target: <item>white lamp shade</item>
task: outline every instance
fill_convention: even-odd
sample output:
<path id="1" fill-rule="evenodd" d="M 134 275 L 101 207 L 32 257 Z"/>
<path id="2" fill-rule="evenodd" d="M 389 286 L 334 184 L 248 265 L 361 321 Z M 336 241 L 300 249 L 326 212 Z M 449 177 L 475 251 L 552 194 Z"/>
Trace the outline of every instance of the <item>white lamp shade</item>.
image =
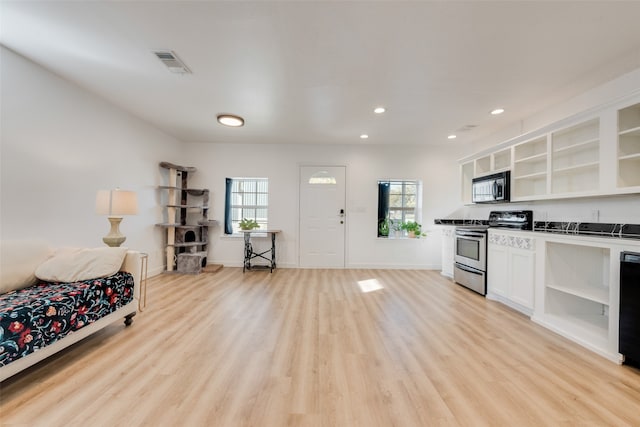
<path id="1" fill-rule="evenodd" d="M 135 215 L 138 213 L 137 202 L 137 194 L 133 191 L 116 189 L 114 190 L 98 190 L 96 198 L 96 213 L 100 215 L 105 215 L 118 217 L 125 215 Z"/>

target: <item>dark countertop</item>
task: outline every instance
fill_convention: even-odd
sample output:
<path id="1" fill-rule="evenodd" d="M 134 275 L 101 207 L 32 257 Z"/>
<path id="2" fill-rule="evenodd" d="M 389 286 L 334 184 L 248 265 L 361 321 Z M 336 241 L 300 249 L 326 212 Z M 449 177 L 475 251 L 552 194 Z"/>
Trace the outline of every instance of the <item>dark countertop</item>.
<path id="1" fill-rule="evenodd" d="M 452 225 L 450 226 L 457 225 L 488 225 L 488 220 L 464 219 L 450 219 L 446 218 L 444 219 L 435 219 L 433 224 L 440 225 Z"/>
<path id="2" fill-rule="evenodd" d="M 551 221 L 547 222 L 541 221 L 534 221 L 534 231 L 561 234 L 616 238 L 640 239 L 640 224 L 625 224 L 603 223 L 573 222 L 559 222 Z"/>
<path id="3" fill-rule="evenodd" d="M 533 232 L 542 232 L 559 234 L 588 236 L 613 238 L 634 239 L 640 240 L 640 224 L 627 224 L 576 222 L 534 221 L 533 228 Z M 434 219 L 435 225 L 449 225 L 453 226 L 460 225 L 488 225 L 488 220 L 448 219 Z M 513 231 L 527 231 L 521 230 L 509 229 Z"/>

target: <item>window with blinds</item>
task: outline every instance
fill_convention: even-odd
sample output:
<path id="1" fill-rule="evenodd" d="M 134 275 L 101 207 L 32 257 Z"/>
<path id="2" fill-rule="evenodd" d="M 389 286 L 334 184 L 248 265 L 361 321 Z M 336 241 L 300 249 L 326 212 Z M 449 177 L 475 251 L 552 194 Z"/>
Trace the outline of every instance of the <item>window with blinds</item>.
<path id="1" fill-rule="evenodd" d="M 268 227 L 268 178 L 226 178 L 226 184 L 225 207 L 225 234 L 231 234 L 238 233 L 240 229 L 239 224 L 242 219 L 253 219 L 260 225 L 259 229 L 266 230 Z"/>

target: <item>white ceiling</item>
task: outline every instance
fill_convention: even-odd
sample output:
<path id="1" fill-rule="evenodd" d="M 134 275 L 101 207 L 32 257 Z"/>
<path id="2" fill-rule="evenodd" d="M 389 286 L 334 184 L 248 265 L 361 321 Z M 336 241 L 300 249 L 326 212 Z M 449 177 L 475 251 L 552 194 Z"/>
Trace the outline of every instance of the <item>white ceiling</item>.
<path id="1" fill-rule="evenodd" d="M 563 100 L 640 67 L 640 2 L 453 1 L 421 2 L 249 2 L 123 1 L 119 2 L 1 1 L 0 43 L 128 111 L 181 140 L 203 142 L 370 144 L 447 144 L 447 135 L 467 125 L 478 125 L 473 131 L 461 132 L 457 141 L 464 142 L 483 137 Z M 152 49 L 173 49 L 194 73 L 189 75 L 171 74 L 152 53 Z M 215 116 L 223 111 L 241 115 L 247 120 L 244 128 L 230 129 L 216 123 Z M 507 110 L 502 116 L 490 116 L 489 111 L 499 105 Z M 388 112 L 379 116 L 371 112 L 376 105 L 386 105 Z M 359 139 L 362 133 L 371 135 L 365 143 Z"/>

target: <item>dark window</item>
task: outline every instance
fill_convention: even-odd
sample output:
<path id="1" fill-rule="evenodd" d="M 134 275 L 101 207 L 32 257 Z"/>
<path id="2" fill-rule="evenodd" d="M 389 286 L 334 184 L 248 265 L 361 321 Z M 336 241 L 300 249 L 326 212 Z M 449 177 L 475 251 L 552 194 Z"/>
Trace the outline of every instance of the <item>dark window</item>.
<path id="1" fill-rule="evenodd" d="M 419 181 L 411 180 L 389 180 L 378 182 L 378 237 L 386 237 L 384 223 L 388 227 L 389 231 L 393 231 L 393 224 L 397 225 L 409 221 L 415 221 L 419 216 L 420 200 L 419 193 L 421 185 Z"/>

